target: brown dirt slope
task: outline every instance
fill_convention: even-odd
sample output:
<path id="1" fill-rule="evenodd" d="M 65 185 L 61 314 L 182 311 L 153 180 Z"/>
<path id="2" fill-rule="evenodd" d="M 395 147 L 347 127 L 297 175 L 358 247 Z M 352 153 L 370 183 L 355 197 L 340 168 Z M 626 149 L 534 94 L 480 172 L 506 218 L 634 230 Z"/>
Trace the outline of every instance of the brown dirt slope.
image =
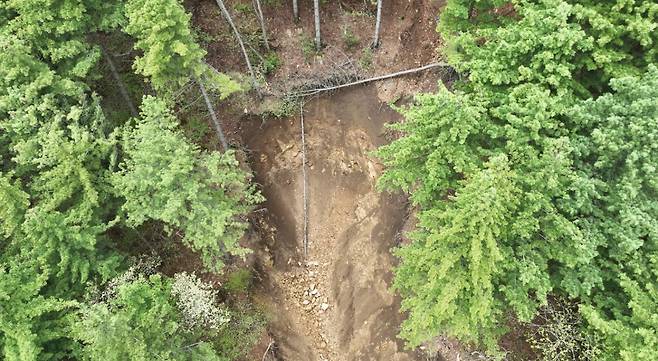
<path id="1" fill-rule="evenodd" d="M 399 300 L 389 289 L 394 259 L 389 252 L 406 216 L 405 200 L 400 196 L 377 192 L 374 186 L 382 168 L 370 153 L 385 141 L 384 124 L 398 119 L 399 115 L 378 101 L 373 87 L 353 89 L 330 97 L 316 99 L 306 106 L 305 110 L 309 196 L 309 233 L 308 256 L 304 257 L 302 241 L 303 223 L 300 126 L 298 118 L 269 121 L 263 125 L 259 119 L 246 124 L 244 140 L 252 152 L 252 165 L 265 193 L 272 227 L 271 260 L 263 265 L 264 283 L 260 297 L 274 316 L 271 329 L 283 360 L 298 361 L 329 360 L 336 361 L 359 360 L 417 360 L 416 355 L 404 351 L 401 343 L 396 337 L 402 316 L 399 312 Z"/>

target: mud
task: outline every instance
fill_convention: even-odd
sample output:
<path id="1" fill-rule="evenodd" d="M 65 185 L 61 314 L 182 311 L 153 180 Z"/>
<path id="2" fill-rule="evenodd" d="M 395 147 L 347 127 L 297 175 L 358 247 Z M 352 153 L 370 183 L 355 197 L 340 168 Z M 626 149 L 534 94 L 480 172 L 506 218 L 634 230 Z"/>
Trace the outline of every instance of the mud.
<path id="1" fill-rule="evenodd" d="M 266 225 L 262 226 L 267 252 L 260 252 L 263 282 L 256 298 L 269 309 L 272 318 L 270 331 L 277 344 L 279 357 L 286 361 L 421 360 L 418 355 L 404 350 L 402 342 L 396 338 L 403 316 L 399 311 L 399 298 L 389 290 L 395 260 L 390 252 L 406 217 L 406 201 L 402 196 L 377 192 L 375 182 L 383 169 L 371 152 L 386 141 L 385 124 L 399 120 L 399 114 L 377 100 L 375 87 L 359 87 L 332 96 L 315 99 L 305 106 L 308 183 L 308 255 L 304 256 L 303 243 L 302 161 L 299 117 L 282 120 L 254 120 L 244 123 L 242 131 L 244 144 L 250 149 L 252 167 L 267 199 Z"/>

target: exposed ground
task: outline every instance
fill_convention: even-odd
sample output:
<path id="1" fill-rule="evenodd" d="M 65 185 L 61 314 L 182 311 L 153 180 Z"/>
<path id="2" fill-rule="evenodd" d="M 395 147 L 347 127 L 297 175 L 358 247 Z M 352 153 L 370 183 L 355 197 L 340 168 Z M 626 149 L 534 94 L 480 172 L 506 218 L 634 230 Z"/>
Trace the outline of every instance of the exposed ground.
<path id="1" fill-rule="evenodd" d="M 311 101 L 305 108 L 305 115 L 309 195 L 308 255 L 304 256 L 303 244 L 302 161 L 299 118 L 263 122 L 258 119 L 245 124 L 244 141 L 252 153 L 252 166 L 268 200 L 266 204 L 272 225 L 269 246 L 271 257 L 263 272 L 266 280 L 260 291 L 261 302 L 269 305 L 273 317 L 271 330 L 284 360 L 417 360 L 417 355 L 405 351 L 396 336 L 402 316 L 399 312 L 399 300 L 389 290 L 393 260 L 390 250 L 406 217 L 405 201 L 401 196 L 376 192 L 375 183 L 382 169 L 370 152 L 386 141 L 384 124 L 398 120 L 399 114 L 378 102 L 374 88 L 362 87 Z"/>

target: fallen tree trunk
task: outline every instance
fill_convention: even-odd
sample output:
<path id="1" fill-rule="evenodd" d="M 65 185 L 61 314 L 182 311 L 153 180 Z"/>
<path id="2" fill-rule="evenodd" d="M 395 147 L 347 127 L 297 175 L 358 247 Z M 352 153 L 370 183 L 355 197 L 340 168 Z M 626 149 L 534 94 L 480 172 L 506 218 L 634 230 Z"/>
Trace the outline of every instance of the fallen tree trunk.
<path id="1" fill-rule="evenodd" d="M 299 96 L 303 97 L 317 94 L 321 92 L 336 90 L 342 88 L 357 85 L 363 84 L 375 81 L 383 80 L 391 78 L 414 73 L 438 67 L 450 67 L 450 65 L 446 63 L 442 62 L 438 62 L 423 66 L 418 68 L 410 69 L 389 74 L 374 77 L 360 80 L 353 82 L 329 87 L 304 90 L 293 94 L 295 96 Z"/>

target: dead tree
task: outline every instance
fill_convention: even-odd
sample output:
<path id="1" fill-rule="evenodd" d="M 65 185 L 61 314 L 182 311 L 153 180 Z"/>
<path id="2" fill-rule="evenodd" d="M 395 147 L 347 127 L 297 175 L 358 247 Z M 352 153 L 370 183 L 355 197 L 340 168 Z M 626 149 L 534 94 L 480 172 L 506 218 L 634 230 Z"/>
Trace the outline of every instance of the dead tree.
<path id="1" fill-rule="evenodd" d="M 376 22 L 374 39 L 372 45 L 373 48 L 377 48 L 379 45 L 380 39 L 379 41 L 380 33 L 381 20 L 382 4 L 383 0 L 378 0 L 377 3 L 377 9 Z"/>
<path id="2" fill-rule="evenodd" d="M 298 0 L 292 0 L 293 8 L 294 21 L 298 22 L 299 20 L 299 13 Z"/>
<path id="3" fill-rule="evenodd" d="M 319 4 L 319 0 L 314 0 L 314 8 L 315 30 L 315 40 L 316 50 L 319 51 L 321 50 L 321 46 L 320 25 L 320 19 Z"/>
<path id="4" fill-rule="evenodd" d="M 205 87 L 201 78 L 196 76 L 195 79 L 199 85 L 200 89 L 209 112 L 216 132 L 219 138 L 221 144 L 224 150 L 224 151 L 228 150 L 228 144 L 220 124 L 215 113 L 213 104 L 211 102 Z"/>
<path id="5" fill-rule="evenodd" d="M 230 14 L 224 4 L 222 0 L 216 0 L 217 3 L 223 15 L 229 24 L 232 29 L 237 40 L 241 48 L 244 57 L 254 85 L 258 84 L 256 83 L 256 77 L 243 42 L 241 36 L 232 20 Z"/>
<path id="6" fill-rule="evenodd" d="M 267 36 L 266 27 L 263 14 L 261 7 L 260 0 L 253 0 L 253 6 L 260 23 L 264 44 L 267 50 L 269 51 L 270 49 Z"/>
<path id="7" fill-rule="evenodd" d="M 101 51 L 104 56 L 107 63 L 109 67 L 113 78 L 117 85 L 120 94 L 123 98 L 130 111 L 130 112 L 133 117 L 137 117 L 138 113 L 134 104 L 128 92 L 122 79 L 115 66 L 111 56 L 105 49 L 101 48 Z"/>

